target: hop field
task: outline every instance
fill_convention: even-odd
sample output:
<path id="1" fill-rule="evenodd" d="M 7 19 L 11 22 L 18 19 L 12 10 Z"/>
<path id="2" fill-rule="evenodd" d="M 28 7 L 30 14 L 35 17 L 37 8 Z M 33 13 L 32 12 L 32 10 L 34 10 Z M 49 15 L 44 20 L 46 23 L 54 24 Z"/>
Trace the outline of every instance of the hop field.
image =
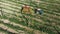
<path id="1" fill-rule="evenodd" d="M 0 9 L 3 9 L 2 10 L 2 15 L 3 13 L 2 17 L 0 14 L 0 34 L 60 34 L 60 0 L 40 0 L 39 5 L 38 5 L 36 1 L 32 0 L 0 0 Z M 39 15 L 35 14 L 33 15 L 29 14 L 31 15 L 21 14 L 21 6 L 26 3 L 27 3 L 27 5 L 28 5 L 35 8 L 36 7 L 40 7 L 44 12 L 44 14 L 42 15 L 40 15 L 38 14 Z M 1 13 L 1 10 L 0 11 Z"/>

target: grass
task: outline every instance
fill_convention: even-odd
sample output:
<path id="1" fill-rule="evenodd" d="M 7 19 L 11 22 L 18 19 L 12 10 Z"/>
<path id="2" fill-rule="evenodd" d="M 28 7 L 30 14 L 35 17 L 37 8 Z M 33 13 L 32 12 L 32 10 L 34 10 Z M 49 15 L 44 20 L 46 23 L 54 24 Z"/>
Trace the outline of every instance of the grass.
<path id="1" fill-rule="evenodd" d="M 58 17 L 55 17 L 53 18 L 53 16 L 51 17 L 45 14 L 41 16 L 37 16 L 37 15 L 26 15 L 26 14 L 23 14 L 23 16 L 17 16 L 18 18 L 14 17 L 9 18 L 9 17 L 5 16 L 2 17 L 0 16 L 0 18 L 3 18 L 3 19 L 9 19 L 9 21 L 11 21 L 11 22 L 15 22 L 16 24 L 20 24 L 25 26 L 27 26 L 33 29 L 35 29 L 35 30 L 39 30 L 39 31 L 47 32 L 48 34 L 58 34 L 55 31 L 54 27 L 52 26 L 52 23 L 54 23 L 57 24 L 57 25 L 55 25 L 59 32 L 60 31 L 59 27 L 57 25 L 59 25 L 60 26 L 59 23 L 60 23 L 60 21 L 59 21 L 60 19 Z M 40 8 L 42 8 L 44 10 L 44 13 L 47 13 L 47 14 L 52 14 L 52 15 L 60 16 L 60 14 L 56 14 L 56 13 L 60 13 L 59 11 L 60 11 L 59 7 L 60 7 L 60 4 L 59 3 L 60 3 L 59 1 L 55 1 L 55 0 L 52 1 L 52 0 L 41 0 L 41 1 L 44 1 L 42 3 L 40 3 Z M 16 30 L 25 30 L 26 29 L 20 28 L 18 26 L 14 26 L 10 24 L 5 24 L 6 26 L 11 27 L 12 29 L 16 29 Z M 35 18 L 42 20 L 45 22 L 44 24 L 42 22 L 38 22 L 38 21 L 32 19 L 32 18 Z M 19 1 L 19 2 L 17 2 L 12 0 L 8 0 L 8 1 L 14 2 L 14 3 L 17 3 L 17 4 L 25 4 Z M 36 5 L 36 3 L 35 2 L 31 2 L 32 4 L 29 5 L 35 7 L 34 5 Z M 11 10 L 11 9 L 3 8 L 14 12 L 13 12 L 20 13 L 15 11 L 15 10 Z M 19 8 L 15 8 L 15 7 L 8 6 L 14 9 L 18 9 L 19 10 Z M 26 18 L 26 17 L 24 17 L 24 15 L 26 16 L 30 16 L 31 18 Z M 19 21 L 19 18 L 21 18 L 23 21 Z M 54 4 L 59 4 L 59 5 L 54 5 Z M 28 3 L 29 4 L 28 0 L 26 3 Z M 15 13 L 14 16 L 16 16 Z M 29 26 L 27 25 L 29 23 Z M 30 33 L 30 34 L 33 34 L 33 33 Z M 56 13 L 54 13 L 55 11 Z M 40 18 L 38 18 L 38 17 L 40 17 Z M 50 20 L 51 18 L 52 20 Z M 17 6 L 19 7 L 18 5 Z M 12 14 L 9 14 L 12 15 Z M 51 3 L 49 4 L 49 3 Z M 43 5 L 43 4 L 45 4 Z M 57 11 L 57 10 L 59 10 Z M 49 22 L 47 23 L 47 22 Z M 47 3 L 48 2 L 48 3 Z M 37 16 L 37 17 L 36 17 Z M 49 19 L 48 19 L 49 18 Z M 24 20 L 23 20 L 24 19 Z M 24 20 L 25 20 L 25 21 Z M 29 22 L 30 22 L 30 23 Z M 57 24 L 58 23 L 58 24 Z"/>
<path id="2" fill-rule="evenodd" d="M 26 34 L 26 32 L 30 34 L 34 32 L 29 31 L 24 28 L 18 27 L 20 26 L 14 26 L 13 24 L 3 23 L 4 22 L 0 23 L 3 24 L 9 28 L 11 28 L 18 32 L 20 32 L 18 30 L 26 31 L 25 32 Z M 10 34 L 9 31 L 8 33 Z"/>
<path id="3" fill-rule="evenodd" d="M 40 25 L 39 22 L 34 21 L 33 26 L 31 24 L 30 27 L 34 29 L 42 30 L 44 32 L 48 31 L 46 29 L 47 27 L 44 26 L 45 27 L 40 29 L 38 27 Z M 20 21 L 17 19 L 16 18 L 11 18 L 9 19 L 11 22 L 15 22 L 20 24 L 22 23 L 22 25 L 24 25 L 24 23 L 23 22 L 19 23 Z M 49 30 L 49 32 L 48 33 L 52 31 Z M 46 21 L 47 22 L 47 20 Z M 26 26 L 26 24 L 25 25 Z M 25 18 L 26 19 L 26 18 Z M 33 20 L 32 20 L 33 21 Z M 44 20 L 45 21 L 45 20 Z M 39 24 L 39 25 L 38 24 Z M 52 34 L 53 34 L 53 33 Z"/>

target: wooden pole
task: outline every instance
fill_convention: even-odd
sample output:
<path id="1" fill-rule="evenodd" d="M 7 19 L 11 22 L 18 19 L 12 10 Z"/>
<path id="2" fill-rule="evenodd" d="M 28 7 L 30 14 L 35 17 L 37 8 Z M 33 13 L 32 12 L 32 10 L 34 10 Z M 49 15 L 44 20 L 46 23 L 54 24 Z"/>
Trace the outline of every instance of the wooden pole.
<path id="1" fill-rule="evenodd" d="M 3 15 L 2 6 L 1 8 L 0 6 L 0 11 L 2 17 Z"/>

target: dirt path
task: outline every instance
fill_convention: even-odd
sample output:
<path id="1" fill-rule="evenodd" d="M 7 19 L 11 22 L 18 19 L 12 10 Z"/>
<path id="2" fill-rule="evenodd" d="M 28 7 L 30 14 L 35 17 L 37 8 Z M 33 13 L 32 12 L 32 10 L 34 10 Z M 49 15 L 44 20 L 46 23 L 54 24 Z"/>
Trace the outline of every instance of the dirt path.
<path id="1" fill-rule="evenodd" d="M 2 24 L 0 24 L 0 27 L 5 30 L 10 31 L 8 32 L 19 33 L 13 29 L 9 28 L 6 26 Z"/>
<path id="2" fill-rule="evenodd" d="M 0 32 L 0 34 L 6 34 L 4 32 Z"/>

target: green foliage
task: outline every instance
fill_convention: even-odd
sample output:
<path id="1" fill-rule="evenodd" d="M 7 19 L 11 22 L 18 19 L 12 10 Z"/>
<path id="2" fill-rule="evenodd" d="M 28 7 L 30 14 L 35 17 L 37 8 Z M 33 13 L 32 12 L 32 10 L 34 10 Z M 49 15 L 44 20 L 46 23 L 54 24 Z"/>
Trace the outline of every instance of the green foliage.
<path id="1" fill-rule="evenodd" d="M 9 13 L 7 13 L 8 15 L 14 15 L 15 17 L 11 17 L 9 18 L 9 17 L 8 18 L 6 14 L 4 16 L 0 16 L 1 19 L 9 19 L 9 21 L 16 23 L 16 24 L 20 24 L 27 27 L 27 26 L 35 30 L 39 30 L 39 31 L 42 31 L 48 33 L 48 34 L 56 34 L 56 32 L 53 31 L 56 31 L 52 25 L 52 23 L 55 23 L 55 25 L 58 31 L 60 31 L 59 27 L 58 26 L 60 26 L 59 24 L 60 24 L 60 18 L 59 17 L 60 17 L 60 14 L 57 13 L 60 13 L 60 8 L 59 7 L 60 7 L 60 4 L 59 3 L 60 3 L 60 1 L 58 0 L 58 1 L 54 0 L 52 1 L 52 0 L 40 0 L 41 1 L 39 5 L 38 6 L 36 2 L 33 1 L 20 2 L 20 0 L 18 0 L 18 2 L 16 0 L 6 0 L 11 2 L 13 2 L 17 4 L 15 6 L 18 6 L 19 7 L 25 3 L 27 3 L 29 5 L 35 8 L 37 7 L 39 7 L 44 10 L 44 13 L 47 13 L 41 16 L 41 15 L 27 15 L 27 14 L 22 14 L 22 16 L 16 16 L 16 14 L 9 14 Z M 5 26 L 8 26 L 9 28 L 16 29 L 16 30 L 24 30 L 24 31 L 27 31 L 25 29 L 18 26 L 14 26 L 12 24 L 6 24 L 6 23 L 3 23 Z M 21 14 L 20 12 L 18 12 L 16 10 L 8 9 L 7 8 L 3 8 L 12 11 L 15 13 L 15 12 L 19 14 L 20 13 Z M 42 20 L 43 22 L 38 22 L 38 21 L 32 19 L 33 18 L 39 19 Z M 12 7 L 11 6 L 8 6 L 14 9 L 17 9 L 20 10 L 20 8 Z M 30 16 L 30 18 L 28 18 L 24 16 Z M 4 31 L 5 32 L 5 31 L 0 28 L 0 31 Z M 33 34 L 33 32 L 29 32 L 30 34 Z M 21 18 L 22 20 L 21 22 L 19 18 Z M 53 17 L 54 16 L 56 15 L 57 17 Z M 50 16 L 49 14 L 51 14 Z M 53 15 L 52 17 L 51 15 Z M 21 4 L 21 5 L 18 4 Z M 38 18 L 38 17 L 40 17 Z M 2 23 L 2 22 L 0 21 Z M 59 25 L 57 26 L 57 25 Z M 3 1 L 2 1 L 3 2 Z M 48 15 L 47 15 L 48 14 Z M 44 23 L 43 23 L 44 22 Z"/>

